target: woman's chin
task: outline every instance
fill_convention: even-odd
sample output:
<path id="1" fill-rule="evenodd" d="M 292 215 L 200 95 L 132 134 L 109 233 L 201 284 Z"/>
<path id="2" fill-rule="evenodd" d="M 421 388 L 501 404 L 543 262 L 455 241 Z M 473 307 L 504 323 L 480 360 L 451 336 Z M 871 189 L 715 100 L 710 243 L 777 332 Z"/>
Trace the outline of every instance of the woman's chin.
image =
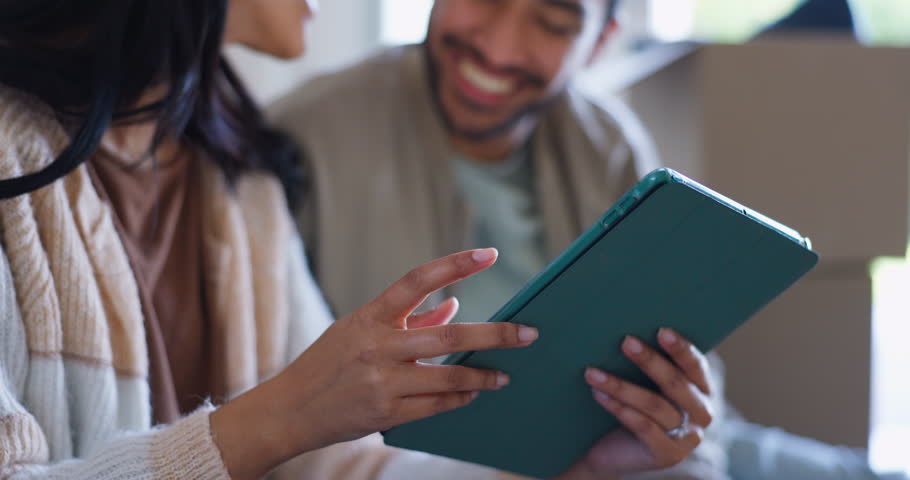
<path id="1" fill-rule="evenodd" d="M 261 52 L 280 60 L 292 60 L 300 58 L 305 55 L 307 50 L 305 45 L 302 43 L 297 45 L 287 45 L 280 48 L 275 48 L 264 51 Z"/>
<path id="2" fill-rule="evenodd" d="M 305 43 L 301 42 L 294 42 L 267 44 L 261 43 L 239 42 L 236 43 L 255 52 L 281 60 L 293 60 L 304 56 L 307 50 Z"/>

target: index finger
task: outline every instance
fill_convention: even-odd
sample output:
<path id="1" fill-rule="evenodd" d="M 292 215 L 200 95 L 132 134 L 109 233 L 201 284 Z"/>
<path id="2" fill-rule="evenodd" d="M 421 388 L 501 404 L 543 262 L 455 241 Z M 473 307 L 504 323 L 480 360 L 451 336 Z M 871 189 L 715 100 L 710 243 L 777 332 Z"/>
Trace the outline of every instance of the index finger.
<path id="1" fill-rule="evenodd" d="M 381 295 L 369 304 L 375 318 L 388 322 L 394 323 L 396 327 L 403 328 L 402 320 L 409 315 L 432 293 L 489 267 L 497 260 L 498 252 L 494 249 L 478 249 L 454 254 L 425 264 L 412 270 L 385 290 Z"/>

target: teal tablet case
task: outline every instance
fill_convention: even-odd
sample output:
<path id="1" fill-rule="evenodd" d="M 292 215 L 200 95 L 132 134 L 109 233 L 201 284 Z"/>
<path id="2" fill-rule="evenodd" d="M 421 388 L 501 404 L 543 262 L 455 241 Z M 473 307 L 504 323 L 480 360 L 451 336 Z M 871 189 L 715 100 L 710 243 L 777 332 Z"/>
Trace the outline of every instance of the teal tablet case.
<path id="1" fill-rule="evenodd" d="M 618 422 L 595 402 L 582 374 L 587 366 L 596 366 L 651 389 L 656 387 L 621 353 L 620 344 L 626 335 L 635 335 L 656 347 L 656 333 L 660 327 L 674 327 L 703 351 L 711 350 L 741 324 L 813 268 L 818 260 L 807 240 L 794 231 L 736 203 L 671 170 L 665 168 L 651 173 L 509 302 L 489 321 L 508 321 L 537 327 L 542 335 L 536 343 L 525 349 L 469 352 L 451 357 L 446 363 L 502 370 L 510 374 L 512 383 L 501 391 L 485 392 L 467 407 L 384 431 L 386 444 L 473 462 L 537 478 L 555 477 L 581 458 L 596 441 L 618 426 Z"/>

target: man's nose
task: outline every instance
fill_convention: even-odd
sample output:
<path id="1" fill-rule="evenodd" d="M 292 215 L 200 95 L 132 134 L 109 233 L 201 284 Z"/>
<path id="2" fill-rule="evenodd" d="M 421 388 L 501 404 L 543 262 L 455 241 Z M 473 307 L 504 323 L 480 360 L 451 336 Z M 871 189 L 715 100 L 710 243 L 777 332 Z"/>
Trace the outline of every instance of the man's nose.
<path id="1" fill-rule="evenodd" d="M 518 8 L 504 8 L 485 26 L 477 46 L 481 50 L 490 66 L 503 68 L 512 66 L 521 65 L 526 61 L 528 48 L 527 42 L 530 38 L 526 29 L 527 20 L 524 18 L 527 14 Z"/>

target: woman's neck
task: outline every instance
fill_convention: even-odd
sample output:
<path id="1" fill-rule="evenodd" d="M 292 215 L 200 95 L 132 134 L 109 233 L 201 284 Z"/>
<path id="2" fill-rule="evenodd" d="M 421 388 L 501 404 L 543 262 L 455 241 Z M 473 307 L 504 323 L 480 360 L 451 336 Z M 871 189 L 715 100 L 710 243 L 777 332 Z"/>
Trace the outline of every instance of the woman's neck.
<path id="1" fill-rule="evenodd" d="M 158 127 L 158 123 L 154 121 L 119 126 L 114 125 L 105 132 L 101 142 L 101 147 L 118 159 L 131 164 L 141 165 L 140 168 L 149 168 L 151 162 L 142 162 L 149 154 L 154 153 L 160 161 L 166 161 L 176 154 L 178 149 L 178 142 L 170 138 L 165 139 L 152 151 L 152 146 Z M 137 106 L 144 106 L 159 101 L 164 95 L 167 90 L 163 87 L 154 87 L 144 94 L 137 103 Z"/>

